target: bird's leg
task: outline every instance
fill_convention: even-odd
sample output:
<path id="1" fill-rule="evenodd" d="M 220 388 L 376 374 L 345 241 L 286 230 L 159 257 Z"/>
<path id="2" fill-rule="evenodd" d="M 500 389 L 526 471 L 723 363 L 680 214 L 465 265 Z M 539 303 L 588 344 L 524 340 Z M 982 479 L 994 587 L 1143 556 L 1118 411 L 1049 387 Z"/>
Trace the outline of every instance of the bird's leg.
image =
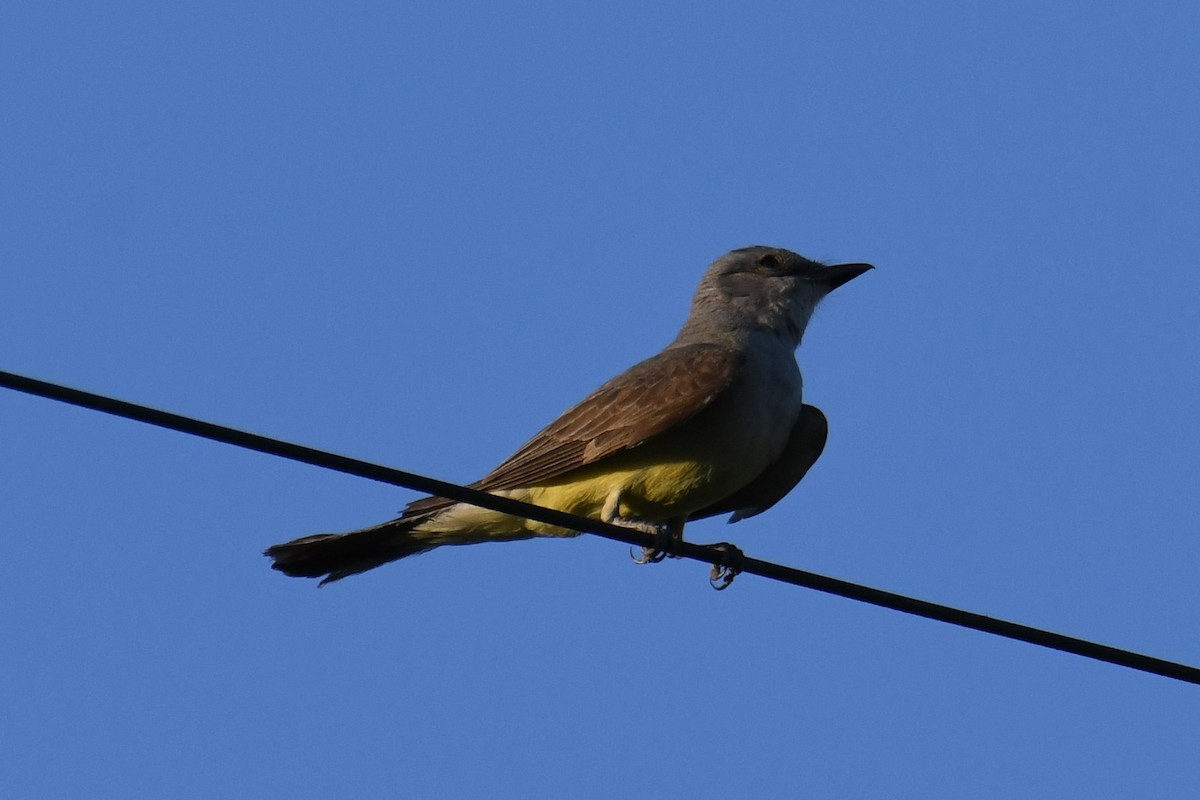
<path id="1" fill-rule="evenodd" d="M 601 519 L 605 522 L 629 528 L 653 535 L 656 539 L 655 547 L 643 547 L 641 555 L 632 554 L 635 562 L 640 564 L 661 562 L 668 554 L 672 544 L 682 540 L 683 518 L 672 520 L 663 525 L 620 515 L 620 493 L 614 492 L 606 501 L 601 513 Z"/>
<path id="2" fill-rule="evenodd" d="M 729 587 L 740 572 L 740 563 L 744 555 L 740 549 L 730 543 L 718 543 L 708 547 L 715 553 L 710 574 L 710 584 L 714 589 L 721 591 Z"/>

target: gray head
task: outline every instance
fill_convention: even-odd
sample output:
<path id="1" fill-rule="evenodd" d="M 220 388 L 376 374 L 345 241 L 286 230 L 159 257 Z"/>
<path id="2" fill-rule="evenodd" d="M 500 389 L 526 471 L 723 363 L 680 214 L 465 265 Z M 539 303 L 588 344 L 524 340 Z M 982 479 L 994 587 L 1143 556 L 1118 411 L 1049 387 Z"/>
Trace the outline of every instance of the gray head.
<path id="1" fill-rule="evenodd" d="M 799 344 L 805 328 L 818 303 L 830 292 L 872 268 L 868 263 L 825 265 L 781 248 L 754 246 L 731 251 L 709 266 L 696 292 L 689 317 L 676 342 L 725 340 L 744 331 L 767 330 L 782 338 L 794 347 Z"/>

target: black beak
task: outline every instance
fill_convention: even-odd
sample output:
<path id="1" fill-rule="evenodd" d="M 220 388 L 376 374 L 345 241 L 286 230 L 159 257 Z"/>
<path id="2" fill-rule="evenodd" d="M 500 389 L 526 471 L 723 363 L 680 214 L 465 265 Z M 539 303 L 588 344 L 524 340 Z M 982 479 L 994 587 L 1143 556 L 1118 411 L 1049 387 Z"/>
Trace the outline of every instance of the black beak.
<path id="1" fill-rule="evenodd" d="M 832 291 L 857 277 L 874 268 L 872 264 L 860 263 L 831 265 L 821 268 L 812 273 L 811 279 L 826 286 L 828 291 Z"/>

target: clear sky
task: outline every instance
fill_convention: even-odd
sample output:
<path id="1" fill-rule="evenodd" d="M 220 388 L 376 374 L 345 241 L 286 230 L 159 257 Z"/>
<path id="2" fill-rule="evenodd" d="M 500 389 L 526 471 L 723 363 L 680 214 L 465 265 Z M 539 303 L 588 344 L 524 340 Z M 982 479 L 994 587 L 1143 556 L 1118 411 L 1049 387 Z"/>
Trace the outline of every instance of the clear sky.
<path id="1" fill-rule="evenodd" d="M 824 409 L 832 426 L 826 453 L 803 484 L 771 512 L 728 528 L 716 519 L 688 529 L 694 541 L 733 539 L 751 555 L 1193 664 L 1199 663 L 1200 275 L 1200 7 L 1195 3 L 749 3 L 710 4 L 250 3 L 26 3 L 6 9 L 0 31 L 0 367 L 456 481 L 476 479 L 562 410 L 672 338 L 706 263 L 732 247 L 774 243 L 826 261 L 872 261 L 878 269 L 838 291 L 818 313 L 800 350 L 807 400 Z M 443 550 L 323 589 L 270 571 L 260 549 L 284 538 L 384 521 L 413 493 L 2 391 L 0 521 L 6 565 L 0 587 L 0 779 L 7 797 L 779 797 L 1019 798 L 1200 796 L 1200 688 L 753 578 L 715 594 L 693 561 L 635 567 L 623 546 L 591 537 Z"/>

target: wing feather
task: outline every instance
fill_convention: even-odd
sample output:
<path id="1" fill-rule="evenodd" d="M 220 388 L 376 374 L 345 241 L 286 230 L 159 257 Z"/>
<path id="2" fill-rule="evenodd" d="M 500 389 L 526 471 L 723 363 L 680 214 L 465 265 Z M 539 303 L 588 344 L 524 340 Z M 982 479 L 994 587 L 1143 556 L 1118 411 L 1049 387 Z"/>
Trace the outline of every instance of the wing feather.
<path id="1" fill-rule="evenodd" d="M 677 426 L 705 408 L 733 382 L 743 364 L 738 352 L 713 344 L 696 344 L 669 348 L 618 375 L 555 420 L 472 487 L 490 491 L 512 489 L 545 483 L 638 445 Z M 451 503 L 440 498 L 425 498 L 407 506 L 405 515 L 431 512 Z"/>

